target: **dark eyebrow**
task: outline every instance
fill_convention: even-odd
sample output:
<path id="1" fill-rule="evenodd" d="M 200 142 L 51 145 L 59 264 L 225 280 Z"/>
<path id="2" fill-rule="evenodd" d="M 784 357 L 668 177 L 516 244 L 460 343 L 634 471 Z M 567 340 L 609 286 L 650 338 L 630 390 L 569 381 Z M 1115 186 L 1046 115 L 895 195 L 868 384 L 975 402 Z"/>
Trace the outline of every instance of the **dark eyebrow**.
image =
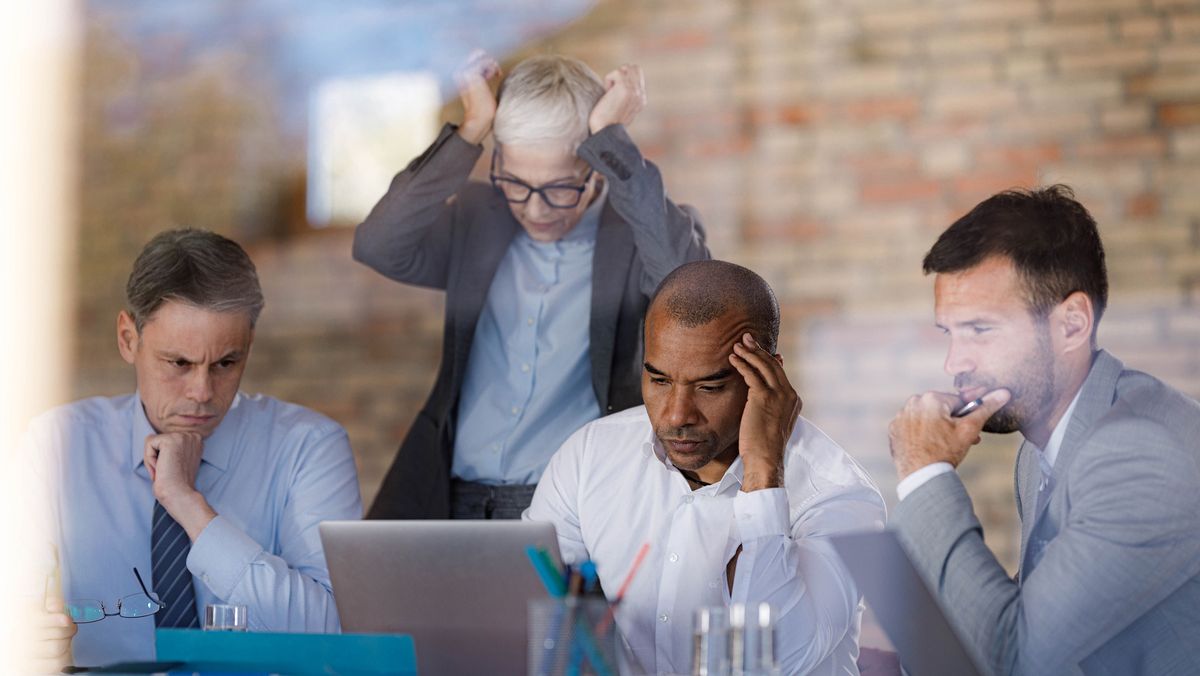
<path id="1" fill-rule="evenodd" d="M 732 367 L 728 367 L 709 375 L 695 379 L 695 382 L 701 382 L 722 380 L 731 376 L 733 372 Z"/>
<path id="2" fill-rule="evenodd" d="M 703 382 L 723 380 L 731 376 L 733 372 L 732 367 L 726 367 L 716 372 L 693 380 L 693 382 Z M 648 362 L 644 362 L 644 367 L 646 371 L 654 375 L 668 377 L 667 374 L 659 370 Z"/>
<path id="3" fill-rule="evenodd" d="M 168 351 L 161 351 L 157 353 L 161 358 L 173 361 L 181 361 L 190 364 L 196 363 L 194 361 L 180 354 Z M 214 363 L 229 360 L 237 361 L 242 359 L 245 353 L 241 350 L 234 350 L 216 359 Z"/>

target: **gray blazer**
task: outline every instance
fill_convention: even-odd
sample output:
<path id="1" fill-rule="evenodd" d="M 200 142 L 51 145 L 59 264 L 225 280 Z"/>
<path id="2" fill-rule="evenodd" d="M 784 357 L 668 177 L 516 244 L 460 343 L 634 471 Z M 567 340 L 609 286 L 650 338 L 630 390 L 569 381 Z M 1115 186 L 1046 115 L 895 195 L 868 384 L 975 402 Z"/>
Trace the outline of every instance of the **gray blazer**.
<path id="1" fill-rule="evenodd" d="M 367 518 L 448 518 L 450 472 L 456 409 L 476 326 L 495 273 L 511 241 L 521 229 L 504 200 L 488 185 L 467 180 L 483 149 L 460 138 L 453 125 L 446 125 L 430 148 L 394 178 L 389 190 L 355 232 L 353 257 L 395 281 L 446 290 L 442 362 L 433 391 L 413 422 Z M 602 412 L 614 412 L 641 404 L 641 324 L 651 294 L 666 275 L 684 262 L 710 258 L 704 231 L 694 210 L 668 200 L 657 167 L 645 160 L 622 126 L 615 124 L 589 137 L 577 151 L 608 183 L 607 203 L 601 214 L 595 242 L 589 334 L 593 388 Z"/>
<path id="2" fill-rule="evenodd" d="M 893 512 L 892 522 L 913 559 L 979 663 L 996 674 L 1200 674 L 1200 404 L 1145 373 L 1129 370 L 1107 352 L 1099 351 L 1083 386 L 1054 467 L 1054 487 L 1041 511 L 1036 513 L 1039 467 L 1033 446 L 1023 443 L 1016 465 L 1016 487 L 1022 527 L 1021 565 L 1017 579 L 1010 579 L 986 546 L 968 494 L 956 473 L 942 474 L 911 493 Z"/>

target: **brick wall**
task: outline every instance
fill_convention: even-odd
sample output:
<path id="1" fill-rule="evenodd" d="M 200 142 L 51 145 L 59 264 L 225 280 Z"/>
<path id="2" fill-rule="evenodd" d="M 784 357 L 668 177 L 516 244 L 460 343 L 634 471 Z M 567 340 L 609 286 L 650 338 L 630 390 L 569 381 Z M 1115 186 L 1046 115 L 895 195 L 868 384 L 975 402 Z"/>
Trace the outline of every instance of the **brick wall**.
<path id="1" fill-rule="evenodd" d="M 602 73 L 625 61 L 645 68 L 650 103 L 631 131 L 662 170 L 672 197 L 701 209 L 715 255 L 747 265 L 771 281 L 784 307 L 784 359 L 805 400 L 805 412 L 867 466 L 891 501 L 895 482 L 886 447 L 886 425 L 907 394 L 946 385 L 941 336 L 931 328 L 932 283 L 919 272 L 919 259 L 942 229 L 976 202 L 1005 187 L 1068 182 L 1099 220 L 1108 251 L 1113 300 L 1099 332 L 1101 343 L 1133 366 L 1148 370 L 1194 396 L 1200 395 L 1200 111 L 1200 2 L 1172 0 L 780 0 L 695 2 L 612 0 L 565 28 L 542 25 L 509 61 L 547 49 L 579 56 Z M 132 15 L 91 7 L 84 115 L 84 170 L 76 394 L 127 392 L 133 379 L 113 348 L 113 320 L 131 259 L 152 232 L 178 223 L 212 228 L 240 238 L 259 265 L 268 299 L 245 386 L 321 409 L 347 425 L 359 460 L 364 494 L 368 500 L 432 381 L 440 353 L 441 295 L 391 284 L 349 261 L 350 231 L 312 231 L 303 218 L 303 125 L 294 125 L 294 84 L 273 61 L 276 35 L 290 28 L 267 24 L 238 44 L 197 49 L 204 39 L 184 31 L 129 34 Z M 993 548 L 1012 567 L 1017 548 L 1011 474 L 1015 438 L 989 438 L 962 467 Z M 472 15 L 487 20 L 497 9 L 487 6 Z M 458 119 L 453 102 L 443 114 Z"/>

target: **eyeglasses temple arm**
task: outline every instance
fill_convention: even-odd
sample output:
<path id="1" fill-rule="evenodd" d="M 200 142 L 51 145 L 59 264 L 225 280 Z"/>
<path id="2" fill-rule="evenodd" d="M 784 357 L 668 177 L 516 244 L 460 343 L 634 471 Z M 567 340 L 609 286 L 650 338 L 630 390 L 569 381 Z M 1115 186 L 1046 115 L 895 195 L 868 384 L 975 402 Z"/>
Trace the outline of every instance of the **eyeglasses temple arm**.
<path id="1" fill-rule="evenodd" d="M 151 595 L 143 581 L 138 570 L 134 566 L 133 571 L 144 594 L 149 598 L 157 603 L 161 606 L 165 605 L 153 597 Z"/>

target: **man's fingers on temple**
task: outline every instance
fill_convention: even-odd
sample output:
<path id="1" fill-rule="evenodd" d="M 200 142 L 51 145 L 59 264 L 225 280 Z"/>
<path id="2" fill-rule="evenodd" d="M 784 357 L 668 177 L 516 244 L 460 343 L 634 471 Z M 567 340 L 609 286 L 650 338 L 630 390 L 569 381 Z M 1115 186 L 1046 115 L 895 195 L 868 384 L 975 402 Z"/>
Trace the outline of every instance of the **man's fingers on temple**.
<path id="1" fill-rule="evenodd" d="M 743 377 L 750 388 L 766 388 L 767 385 L 759 371 L 742 356 L 735 353 L 730 355 L 730 362 L 734 367 Z"/>
<path id="2" fill-rule="evenodd" d="M 734 352 L 747 361 L 750 366 L 754 368 L 767 385 L 773 388 L 779 388 L 781 383 L 786 379 L 781 370 L 777 361 L 767 355 L 761 348 L 754 349 L 746 347 L 743 343 L 737 343 Z"/>

